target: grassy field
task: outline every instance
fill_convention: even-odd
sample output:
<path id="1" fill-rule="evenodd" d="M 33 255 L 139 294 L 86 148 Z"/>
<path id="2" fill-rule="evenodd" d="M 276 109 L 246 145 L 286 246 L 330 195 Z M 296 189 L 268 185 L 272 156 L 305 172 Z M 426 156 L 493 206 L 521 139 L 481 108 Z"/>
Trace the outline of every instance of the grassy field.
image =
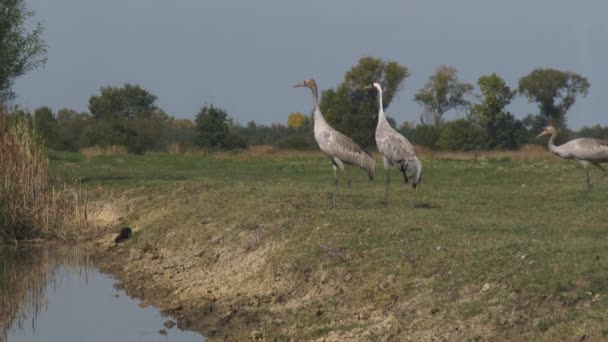
<path id="1" fill-rule="evenodd" d="M 230 153 L 210 155 L 174 155 L 164 154 L 103 156 L 86 159 L 78 154 L 52 153 L 52 164 L 67 178 L 98 190 L 98 199 L 123 207 L 122 220 L 136 227 L 135 238 L 127 246 L 137 249 L 150 244 L 176 262 L 190 265 L 176 275 L 167 276 L 178 290 L 175 298 L 184 301 L 211 288 L 225 298 L 275 296 L 271 304 L 244 308 L 264 322 L 281 317 L 277 324 L 263 323 L 265 334 L 310 339 L 333 335 L 343 340 L 362 335 L 371 340 L 389 335 L 396 340 L 486 338 L 537 339 L 608 338 L 608 244 L 607 217 L 608 182 L 593 171 L 594 189 L 585 193 L 584 174 L 580 164 L 547 156 L 535 158 L 456 158 L 423 157 L 423 181 L 415 196 L 416 209 L 406 205 L 413 189 L 404 186 L 397 171 L 393 171 L 389 209 L 383 208 L 384 173 L 378 161 L 376 181 L 368 182 L 364 173 L 352 167 L 346 170 L 353 178 L 353 196 L 349 195 L 343 182 L 339 188 L 337 209 L 331 210 L 332 170 L 327 158 L 317 153 L 282 153 L 271 154 Z M 215 280 L 198 280 L 201 272 L 214 272 Z M 158 275 L 149 275 L 152 281 L 162 282 Z"/>

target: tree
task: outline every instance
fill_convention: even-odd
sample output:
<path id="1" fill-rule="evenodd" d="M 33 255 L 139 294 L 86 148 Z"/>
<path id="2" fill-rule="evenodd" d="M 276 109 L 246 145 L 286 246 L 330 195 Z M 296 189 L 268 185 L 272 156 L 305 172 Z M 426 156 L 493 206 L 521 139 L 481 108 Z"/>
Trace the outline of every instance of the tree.
<path id="1" fill-rule="evenodd" d="M 53 113 L 51 108 L 45 106 L 39 108 L 34 111 L 34 126 L 36 130 L 41 136 L 46 146 L 53 148 L 57 148 L 57 140 L 59 132 L 59 127 L 56 119 Z"/>
<path id="2" fill-rule="evenodd" d="M 127 83 L 122 87 L 117 87 L 107 86 L 100 89 L 101 95 L 97 95 L 91 96 L 89 100 L 89 111 L 95 119 L 102 120 L 116 120 L 133 119 L 138 115 L 151 116 L 158 108 L 155 103 L 158 98 L 138 85 L 132 85 Z"/>
<path id="3" fill-rule="evenodd" d="M 60 150 L 78 151 L 82 147 L 83 139 L 83 133 L 87 127 L 92 124 L 92 117 L 87 112 L 80 113 L 71 109 L 64 108 L 59 110 L 56 115 L 56 119 L 58 124 L 58 134 L 56 148 Z"/>
<path id="4" fill-rule="evenodd" d="M 340 131 L 350 137 L 356 142 L 363 146 L 368 146 L 374 144 L 374 135 L 378 112 L 377 95 L 376 91 L 369 91 L 362 89 L 376 81 L 383 86 L 383 99 L 384 109 L 388 108 L 396 93 L 401 89 L 403 82 L 409 75 L 408 68 L 394 61 L 384 61 L 380 58 L 364 57 L 359 60 L 358 64 L 352 67 L 346 74 L 343 81 L 337 88 L 324 91 L 322 95 L 321 108 L 327 121 Z"/>
<path id="5" fill-rule="evenodd" d="M 303 128 L 307 126 L 309 122 L 309 118 L 305 115 L 301 113 L 298 112 L 292 113 L 288 116 L 287 126 L 293 129 L 298 129 Z"/>
<path id="6" fill-rule="evenodd" d="M 545 120 L 547 124 L 552 124 L 560 128 L 565 128 L 565 116 L 568 110 L 574 105 L 577 95 L 587 96 L 590 84 L 586 78 L 575 73 L 561 71 L 549 68 L 539 68 L 534 70 L 519 80 L 519 92 L 525 96 L 531 102 L 535 102 L 539 105 L 540 114 Z"/>
<path id="7" fill-rule="evenodd" d="M 204 106 L 195 117 L 195 121 L 198 132 L 196 143 L 200 146 L 210 148 L 225 148 L 226 137 L 229 135 L 229 126 L 227 120 L 227 113 L 220 108 L 211 105 L 209 106 Z"/>
<path id="8" fill-rule="evenodd" d="M 174 117 L 170 117 L 164 124 L 165 128 L 163 131 L 163 139 L 168 145 L 175 144 L 183 148 L 191 145 L 195 139 L 196 131 L 196 126 L 192 119 L 178 119 Z"/>
<path id="9" fill-rule="evenodd" d="M 445 113 L 452 109 L 464 109 L 468 107 L 469 103 L 465 98 L 473 89 L 472 84 L 458 82 L 457 71 L 454 67 L 448 66 L 439 66 L 435 74 L 431 76 L 427 84 L 415 94 L 415 101 L 422 105 L 424 109 L 421 119 L 423 124 L 433 124 L 436 129 L 440 129 L 443 122 L 443 117 Z"/>
<path id="10" fill-rule="evenodd" d="M 522 134 L 523 124 L 504 108 L 509 104 L 516 94 L 516 91 L 507 86 L 504 80 L 495 74 L 479 77 L 478 84 L 482 94 L 482 100 L 471 108 L 471 118 L 485 130 L 485 148 L 492 149 L 496 148 L 501 149 L 516 149 L 518 146 L 518 136 Z"/>
<path id="11" fill-rule="evenodd" d="M 483 145 L 484 133 L 479 127 L 469 120 L 465 119 L 459 119 L 457 120 L 451 121 L 445 124 L 441 132 L 441 134 L 437 142 L 438 147 L 444 149 L 464 151 L 478 149 Z"/>
<path id="12" fill-rule="evenodd" d="M 167 142 L 163 140 L 164 135 L 164 131 L 167 127 L 166 122 L 169 118 L 164 111 L 158 109 L 151 112 L 138 112 L 133 119 L 129 122 L 128 126 L 133 129 L 136 135 L 132 145 L 128 146 L 131 151 L 137 153 L 142 153 L 148 150 L 157 150 L 164 146 Z"/>
<path id="13" fill-rule="evenodd" d="M 606 126 L 602 126 L 598 124 L 589 127 L 587 126 L 581 128 L 576 134 L 576 136 L 583 138 L 589 138 L 604 139 L 604 140 L 608 139 L 608 127 Z"/>
<path id="14" fill-rule="evenodd" d="M 25 23 L 34 15 L 34 12 L 26 9 L 24 0 L 4 0 L 0 2 L 0 108 L 15 96 L 11 89 L 15 79 L 45 63 L 46 46 L 41 37 L 43 30 L 41 23 L 37 23 L 33 29 L 29 31 L 24 27 Z"/>
<path id="15" fill-rule="evenodd" d="M 122 87 L 114 87 L 110 86 L 101 88 L 101 94 L 92 96 L 89 100 L 89 109 L 93 117 L 97 121 L 94 126 L 87 129 L 84 142 L 88 145 L 125 145 L 131 152 L 142 153 L 146 150 L 157 149 L 163 144 L 162 139 L 166 121 L 169 117 L 160 109 L 155 104 L 157 97 L 138 85 L 132 85 L 127 83 Z"/>

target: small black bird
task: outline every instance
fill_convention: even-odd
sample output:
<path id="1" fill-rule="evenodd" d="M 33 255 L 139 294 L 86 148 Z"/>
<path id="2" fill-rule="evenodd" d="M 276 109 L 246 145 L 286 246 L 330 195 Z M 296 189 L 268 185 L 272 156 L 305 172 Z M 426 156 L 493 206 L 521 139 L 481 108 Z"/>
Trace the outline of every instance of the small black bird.
<path id="1" fill-rule="evenodd" d="M 132 232 L 131 228 L 127 227 L 123 227 L 120 232 L 118 236 L 115 239 L 115 247 L 119 243 L 123 242 L 130 238 L 132 236 Z"/>

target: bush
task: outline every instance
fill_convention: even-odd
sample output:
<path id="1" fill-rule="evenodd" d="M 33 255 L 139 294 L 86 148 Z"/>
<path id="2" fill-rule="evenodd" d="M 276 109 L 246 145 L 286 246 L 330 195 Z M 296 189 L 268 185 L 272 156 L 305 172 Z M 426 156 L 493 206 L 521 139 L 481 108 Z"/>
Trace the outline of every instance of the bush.
<path id="1" fill-rule="evenodd" d="M 440 136 L 437 142 L 437 146 L 443 149 L 463 151 L 478 149 L 484 144 L 484 134 L 483 130 L 470 121 L 465 119 L 458 119 L 460 120 L 451 121 L 445 124 L 443 128 Z"/>
<path id="2" fill-rule="evenodd" d="M 247 146 L 247 142 L 244 137 L 238 134 L 233 132 L 229 132 L 224 138 L 223 144 L 223 148 L 228 149 L 245 149 Z"/>
<path id="3" fill-rule="evenodd" d="M 437 147 L 437 142 L 441 134 L 441 130 L 434 126 L 428 125 L 420 125 L 415 128 L 411 142 L 417 144 L 431 148 Z"/>
<path id="4" fill-rule="evenodd" d="M 276 145 L 279 148 L 285 149 L 306 150 L 316 149 L 317 147 L 316 141 L 314 141 L 314 137 L 311 135 L 291 135 L 286 138 L 279 141 Z"/>

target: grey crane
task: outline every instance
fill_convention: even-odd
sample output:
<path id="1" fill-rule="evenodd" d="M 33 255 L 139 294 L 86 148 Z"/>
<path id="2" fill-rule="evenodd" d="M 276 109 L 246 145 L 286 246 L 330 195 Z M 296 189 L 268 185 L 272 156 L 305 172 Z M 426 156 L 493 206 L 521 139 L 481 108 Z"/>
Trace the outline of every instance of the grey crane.
<path id="1" fill-rule="evenodd" d="M 398 166 L 400 171 L 403 175 L 406 184 L 410 178 L 412 182 L 412 188 L 415 189 L 421 181 L 422 173 L 422 165 L 419 159 L 416 157 L 413 145 L 403 136 L 390 126 L 383 109 L 382 88 L 379 83 L 374 83 L 366 87 L 367 89 L 376 88 L 378 92 L 379 111 L 378 114 L 378 122 L 375 133 L 376 144 L 379 151 L 383 156 L 383 161 L 386 172 L 385 206 L 388 206 L 388 199 L 390 179 L 390 169 L 393 165 Z M 413 207 L 413 201 L 409 204 Z"/>
<path id="2" fill-rule="evenodd" d="M 550 125 L 543 130 L 538 136 L 537 138 L 546 135 L 550 135 L 550 138 L 548 142 L 548 147 L 551 152 L 565 159 L 575 159 L 581 162 L 586 172 L 587 190 L 591 188 L 590 178 L 588 166 L 591 163 L 602 171 L 605 177 L 608 172 L 599 164 L 601 163 L 608 162 L 608 141 L 606 140 L 590 138 L 580 138 L 569 141 L 559 146 L 554 146 L 554 141 L 559 131 L 554 126 Z"/>
<path id="3" fill-rule="evenodd" d="M 312 90 L 314 117 L 314 136 L 321 150 L 331 159 L 334 172 L 334 190 L 332 204 L 333 209 L 336 205 L 336 195 L 338 184 L 338 178 L 337 171 L 338 169 L 344 172 L 344 163 L 357 166 L 366 172 L 370 180 L 373 180 L 375 173 L 375 161 L 371 155 L 356 144 L 348 137 L 331 127 L 325 120 L 321 112 L 318 101 L 318 94 L 317 85 L 314 79 L 308 79 L 300 83 L 293 86 L 296 87 L 306 87 Z M 351 179 L 347 176 L 347 183 L 350 191 L 351 187 Z"/>

